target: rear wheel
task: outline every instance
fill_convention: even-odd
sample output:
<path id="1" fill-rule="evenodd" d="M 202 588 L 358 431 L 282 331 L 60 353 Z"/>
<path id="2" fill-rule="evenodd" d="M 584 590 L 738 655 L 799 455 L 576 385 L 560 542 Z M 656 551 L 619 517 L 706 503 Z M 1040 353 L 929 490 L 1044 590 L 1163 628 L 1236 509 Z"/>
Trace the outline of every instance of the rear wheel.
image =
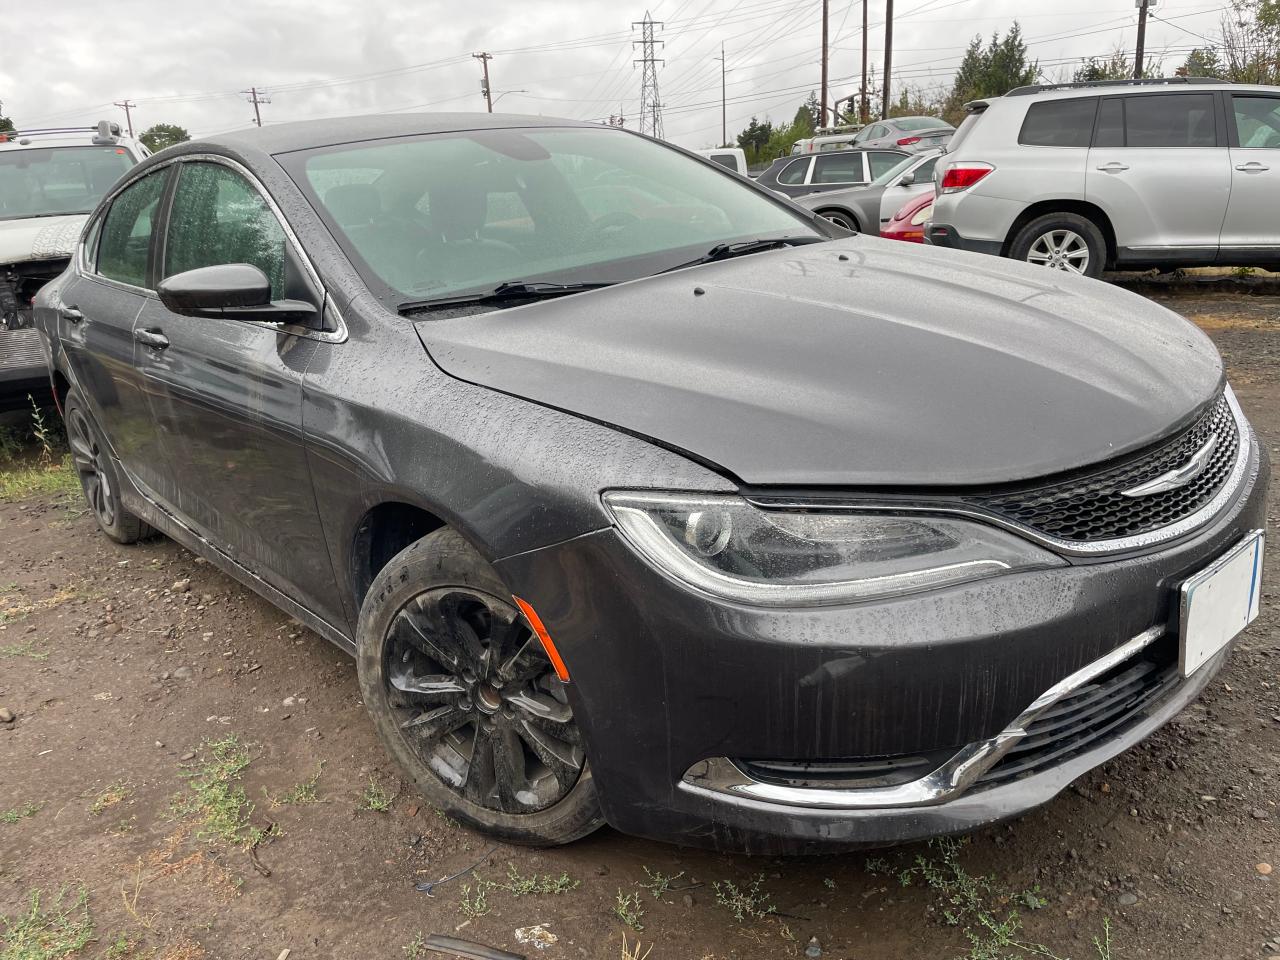
<path id="1" fill-rule="evenodd" d="M 133 543 L 151 534 L 151 528 L 124 507 L 120 498 L 121 487 L 116 468 L 101 434 L 77 392 L 68 391 L 64 405 L 64 416 L 73 465 L 77 472 L 86 501 L 100 528 L 108 537 L 122 544 Z"/>
<path id="2" fill-rule="evenodd" d="M 1035 265 L 1096 278 L 1100 276 L 1105 267 L 1107 250 L 1106 243 L 1101 231 L 1093 221 L 1078 214 L 1063 212 L 1042 216 L 1030 222 L 1019 231 L 1010 247 L 1010 257 Z"/>
<path id="3" fill-rule="evenodd" d="M 494 569 L 456 532 L 442 528 L 393 557 L 374 581 L 362 608 L 358 637 L 358 667 L 362 694 L 384 745 L 429 801 L 459 821 L 510 842 L 541 845 L 566 843 L 588 834 L 603 823 L 580 732 L 562 682 Z"/>
<path id="4" fill-rule="evenodd" d="M 825 209 L 817 211 L 818 215 L 844 228 L 853 232 L 860 232 L 860 228 L 856 219 L 846 212 L 838 209 Z"/>

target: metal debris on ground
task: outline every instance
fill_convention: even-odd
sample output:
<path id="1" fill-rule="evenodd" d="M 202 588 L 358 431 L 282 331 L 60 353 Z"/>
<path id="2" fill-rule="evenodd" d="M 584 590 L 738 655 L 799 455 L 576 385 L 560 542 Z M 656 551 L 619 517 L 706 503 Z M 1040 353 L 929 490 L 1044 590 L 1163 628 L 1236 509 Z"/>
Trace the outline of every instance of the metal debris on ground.
<path id="1" fill-rule="evenodd" d="M 481 944 L 456 938 L 433 934 L 422 943 L 424 949 L 448 954 L 468 960 L 527 960 L 523 956 Z"/>
<path id="2" fill-rule="evenodd" d="M 489 857 L 497 848 L 491 848 L 478 860 L 470 866 L 452 875 L 436 881 L 425 881 L 415 884 L 415 890 L 433 898 L 433 888 L 452 881 L 473 871 Z"/>

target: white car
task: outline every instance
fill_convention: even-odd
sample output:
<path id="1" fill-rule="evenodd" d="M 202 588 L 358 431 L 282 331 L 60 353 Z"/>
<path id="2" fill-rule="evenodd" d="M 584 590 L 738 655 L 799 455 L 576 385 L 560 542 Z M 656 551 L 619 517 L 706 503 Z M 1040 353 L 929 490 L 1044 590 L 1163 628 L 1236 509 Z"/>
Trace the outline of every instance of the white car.
<path id="1" fill-rule="evenodd" d="M 745 152 L 742 148 L 716 148 L 698 149 L 694 152 L 732 171 L 744 176 L 748 176 L 748 167 Z"/>
<path id="2" fill-rule="evenodd" d="M 122 135 L 119 125 L 104 120 L 95 127 L 28 130 L 0 133 L 0 407 L 25 402 L 26 393 L 47 385 L 48 377 L 35 329 L 31 328 L 31 301 L 38 289 L 65 270 L 87 217 L 107 191 L 125 172 L 150 153 L 142 143 Z"/>
<path id="3" fill-rule="evenodd" d="M 1280 87 L 1232 84 L 1201 78 L 1022 86 L 999 98 L 974 102 L 937 168 L 938 196 L 925 238 L 932 244 L 1006 256 L 1038 265 L 1097 277 L 1104 269 L 1180 268 L 1202 266 L 1254 266 L 1280 270 Z"/>

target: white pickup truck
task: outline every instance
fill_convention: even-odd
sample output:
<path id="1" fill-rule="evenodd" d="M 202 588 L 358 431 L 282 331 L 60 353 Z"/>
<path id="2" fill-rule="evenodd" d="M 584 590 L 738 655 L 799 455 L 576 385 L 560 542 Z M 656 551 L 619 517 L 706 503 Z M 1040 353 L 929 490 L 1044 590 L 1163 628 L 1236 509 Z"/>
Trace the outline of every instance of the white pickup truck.
<path id="1" fill-rule="evenodd" d="M 142 143 L 123 135 L 118 124 L 103 121 L 94 127 L 40 129 L 0 132 L 0 409 L 25 403 L 28 392 L 47 390 L 48 376 L 36 331 L 30 326 L 31 302 L 39 288 L 65 270 L 88 215 L 114 182 L 150 152 Z"/>

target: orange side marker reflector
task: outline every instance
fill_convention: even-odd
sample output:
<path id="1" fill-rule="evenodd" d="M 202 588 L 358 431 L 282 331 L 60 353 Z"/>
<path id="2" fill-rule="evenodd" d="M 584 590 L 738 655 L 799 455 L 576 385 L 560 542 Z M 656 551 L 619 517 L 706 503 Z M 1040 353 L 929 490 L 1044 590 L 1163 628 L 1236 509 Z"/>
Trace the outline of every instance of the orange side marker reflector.
<path id="1" fill-rule="evenodd" d="M 559 679 L 563 682 L 569 682 L 570 676 L 566 666 L 541 620 L 530 604 L 517 596 L 513 595 L 513 599 L 519 608 L 537 637 L 551 662 Z"/>

